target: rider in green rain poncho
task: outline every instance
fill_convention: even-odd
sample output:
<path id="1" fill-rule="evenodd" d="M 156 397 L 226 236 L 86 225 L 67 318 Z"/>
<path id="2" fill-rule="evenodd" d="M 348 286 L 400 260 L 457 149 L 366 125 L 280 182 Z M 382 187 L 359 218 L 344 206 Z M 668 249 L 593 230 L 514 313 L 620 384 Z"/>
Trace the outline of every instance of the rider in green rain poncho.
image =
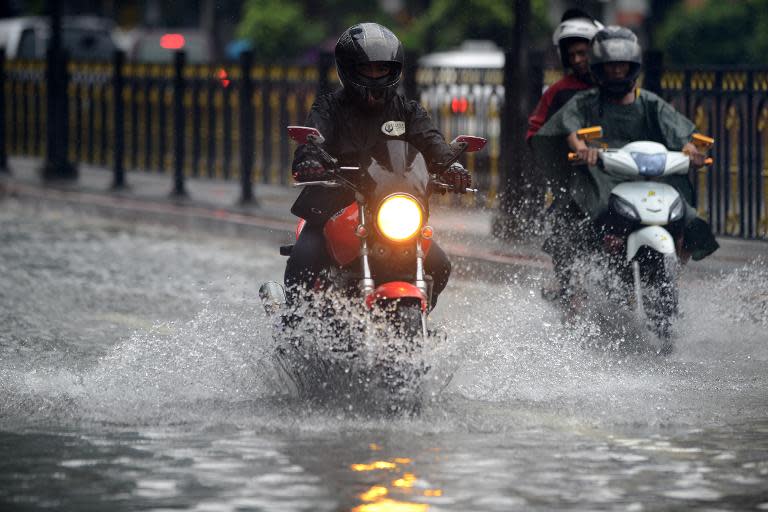
<path id="1" fill-rule="evenodd" d="M 555 272 L 561 284 L 563 297 L 568 298 L 571 262 L 585 240 L 595 240 L 593 221 L 606 211 L 610 190 L 622 180 L 611 176 L 596 167 L 597 149 L 589 147 L 575 135 L 578 129 L 599 125 L 603 128 L 603 141 L 610 147 L 620 147 L 630 142 L 644 140 L 659 142 L 671 150 L 689 152 L 694 167 L 702 167 L 705 157 L 691 141 L 696 128 L 693 123 L 656 95 L 635 86 L 641 65 L 641 51 L 635 35 L 628 28 L 608 27 L 597 33 L 592 42 L 590 64 L 598 88 L 578 93 L 547 122 L 531 140 L 538 165 L 551 181 L 555 194 L 552 236 L 545 242 L 544 249 L 552 256 Z M 683 248 L 683 260 L 690 254 L 696 261 L 710 254 L 719 247 L 707 223 L 696 216 L 696 210 L 692 207 L 693 189 L 687 176 L 675 175 L 663 179 L 678 190 L 687 203 Z M 568 151 L 574 151 L 587 166 L 571 166 L 567 160 Z"/>

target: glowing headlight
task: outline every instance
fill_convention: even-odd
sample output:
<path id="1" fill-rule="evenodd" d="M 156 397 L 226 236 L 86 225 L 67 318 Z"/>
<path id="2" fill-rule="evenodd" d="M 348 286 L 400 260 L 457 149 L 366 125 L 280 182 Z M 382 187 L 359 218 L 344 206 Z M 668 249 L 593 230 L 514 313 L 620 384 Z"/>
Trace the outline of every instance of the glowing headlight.
<path id="1" fill-rule="evenodd" d="M 413 237 L 419 230 L 422 226 L 423 214 L 420 204 L 411 196 L 400 194 L 393 194 L 385 199 L 381 204 L 378 210 L 377 217 L 377 225 L 380 232 L 388 238 L 394 241 L 403 241 Z"/>

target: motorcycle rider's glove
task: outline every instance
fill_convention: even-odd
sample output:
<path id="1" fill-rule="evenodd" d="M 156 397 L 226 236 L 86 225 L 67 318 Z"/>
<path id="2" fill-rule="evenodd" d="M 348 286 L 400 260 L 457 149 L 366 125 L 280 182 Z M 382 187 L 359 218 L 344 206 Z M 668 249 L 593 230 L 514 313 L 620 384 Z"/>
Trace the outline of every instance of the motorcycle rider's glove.
<path id="1" fill-rule="evenodd" d="M 313 159 L 308 159 L 297 164 L 293 170 L 293 177 L 298 182 L 315 181 L 325 179 L 328 177 L 328 171 L 320 161 Z"/>
<path id="2" fill-rule="evenodd" d="M 451 191 L 455 193 L 465 193 L 472 184 L 472 179 L 470 173 L 459 163 L 453 163 L 449 168 L 442 173 L 441 180 L 445 183 L 451 186 Z"/>

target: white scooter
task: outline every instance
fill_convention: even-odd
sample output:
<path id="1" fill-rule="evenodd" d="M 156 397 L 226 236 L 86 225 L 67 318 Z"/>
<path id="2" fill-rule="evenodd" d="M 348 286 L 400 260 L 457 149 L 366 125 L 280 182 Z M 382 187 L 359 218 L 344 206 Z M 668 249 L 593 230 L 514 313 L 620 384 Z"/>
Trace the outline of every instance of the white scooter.
<path id="1" fill-rule="evenodd" d="M 671 352 L 670 330 L 672 317 L 677 313 L 677 286 L 674 269 L 678 261 L 677 251 L 682 241 L 683 222 L 686 214 L 686 203 L 675 188 L 657 180 L 675 174 L 688 175 L 691 163 L 690 157 L 684 152 L 668 150 L 663 144 L 650 141 L 635 141 L 617 149 L 601 147 L 598 154 L 598 169 L 623 181 L 611 189 L 607 213 L 596 220 L 604 238 L 603 248 L 624 252 L 623 257 L 613 259 L 615 269 L 626 284 L 631 284 L 637 309 L 648 318 L 651 329 L 662 339 L 662 352 Z M 602 128 L 598 126 L 578 130 L 578 137 L 586 142 L 602 138 Z M 714 139 L 696 133 L 692 140 L 699 150 L 705 151 L 713 145 Z M 576 153 L 568 153 L 570 162 L 579 163 Z M 704 165 L 710 165 L 713 159 L 707 158 Z"/>

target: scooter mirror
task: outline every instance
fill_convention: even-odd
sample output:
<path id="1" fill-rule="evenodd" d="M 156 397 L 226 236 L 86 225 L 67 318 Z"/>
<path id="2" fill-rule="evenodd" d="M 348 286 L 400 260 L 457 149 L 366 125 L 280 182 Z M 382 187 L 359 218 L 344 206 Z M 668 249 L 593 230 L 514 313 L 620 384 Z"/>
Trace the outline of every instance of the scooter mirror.
<path id="1" fill-rule="evenodd" d="M 577 130 L 577 136 L 580 140 L 587 141 L 597 139 L 602 137 L 602 126 L 591 126 L 593 127 L 584 128 Z"/>
<path id="2" fill-rule="evenodd" d="M 465 152 L 476 152 L 481 150 L 486 145 L 487 141 L 485 138 L 467 135 L 461 135 L 457 137 L 450 143 L 451 147 L 459 149 Z"/>
<path id="3" fill-rule="evenodd" d="M 316 128 L 300 126 L 287 126 L 288 132 L 290 138 L 300 144 L 314 143 L 321 144 L 324 142 L 324 138 Z"/>

